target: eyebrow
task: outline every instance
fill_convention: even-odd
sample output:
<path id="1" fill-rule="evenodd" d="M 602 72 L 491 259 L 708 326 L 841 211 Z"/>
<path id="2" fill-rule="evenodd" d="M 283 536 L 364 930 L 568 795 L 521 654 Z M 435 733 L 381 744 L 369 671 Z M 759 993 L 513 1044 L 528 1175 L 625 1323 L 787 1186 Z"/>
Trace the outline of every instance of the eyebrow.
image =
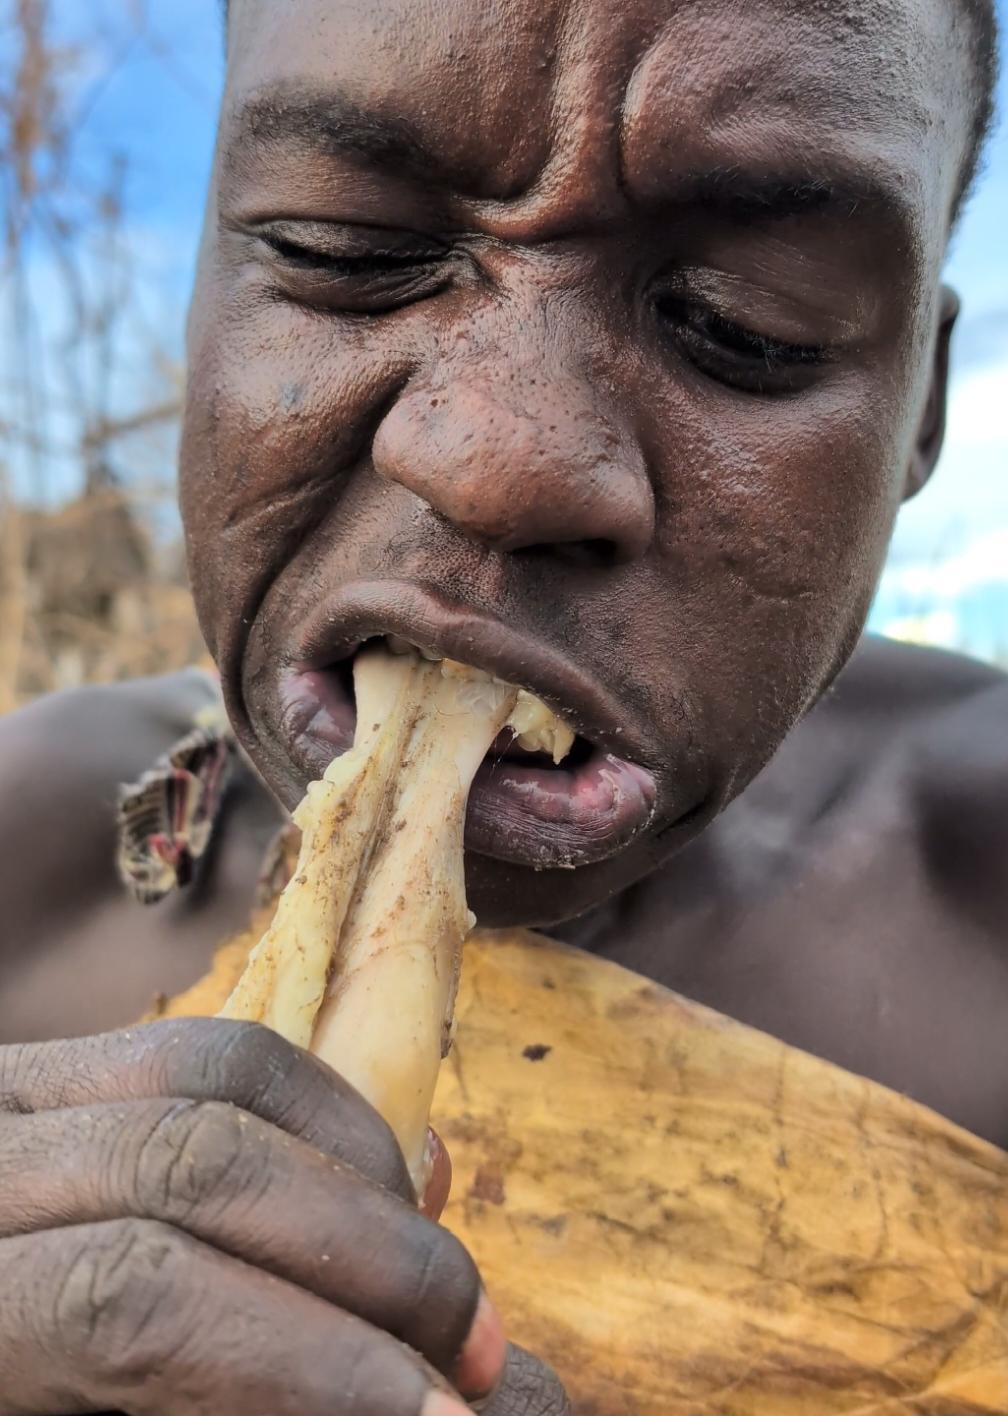
<path id="1" fill-rule="evenodd" d="M 894 187 L 882 179 L 859 173 L 847 173 L 841 176 L 823 172 L 752 173 L 737 167 L 727 166 L 689 173 L 673 180 L 662 205 L 699 209 L 741 225 L 754 222 L 770 222 L 815 212 L 834 218 L 852 218 L 860 214 L 881 215 L 894 224 L 903 225 L 909 216 L 904 198 Z"/>
<path id="2" fill-rule="evenodd" d="M 465 171 L 426 141 L 411 120 L 399 113 L 375 113 L 341 91 L 289 84 L 254 93 L 228 112 L 224 162 L 238 168 L 249 150 L 283 147 L 334 157 L 356 156 L 414 181 L 462 189 L 481 174 Z M 669 175 L 668 187 L 660 199 L 647 199 L 644 206 L 705 212 L 737 225 L 762 224 L 813 213 L 840 220 L 872 215 L 904 233 L 912 226 L 911 210 L 898 184 L 836 162 L 833 173 L 825 161 L 822 170 L 752 171 L 733 164 Z M 635 202 L 621 180 L 623 192 Z"/>
<path id="3" fill-rule="evenodd" d="M 334 91 L 319 92 L 293 88 L 276 88 L 254 95 L 230 111 L 227 126 L 234 129 L 225 147 L 225 161 L 236 167 L 250 146 L 259 148 L 282 147 L 306 149 L 318 154 L 335 156 L 356 155 L 408 176 L 449 180 L 448 163 L 424 141 L 410 120 L 399 114 L 380 115 L 368 110 L 347 95 Z"/>

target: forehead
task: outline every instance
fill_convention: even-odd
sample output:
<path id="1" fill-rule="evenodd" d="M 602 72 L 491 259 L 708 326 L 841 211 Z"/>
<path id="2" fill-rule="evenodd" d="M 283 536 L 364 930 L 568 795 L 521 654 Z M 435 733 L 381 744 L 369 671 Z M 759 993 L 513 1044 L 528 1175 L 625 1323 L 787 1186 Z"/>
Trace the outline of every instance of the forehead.
<path id="1" fill-rule="evenodd" d="M 223 130 L 235 145 L 252 134 L 242 126 L 242 110 L 300 93 L 345 107 L 406 127 L 476 197 L 504 199 L 567 176 L 581 186 L 625 185 L 633 196 L 683 170 L 782 167 L 831 172 L 891 188 L 892 197 L 944 229 L 964 145 L 963 62 L 951 61 L 953 0 L 478 0 L 234 0 Z"/>

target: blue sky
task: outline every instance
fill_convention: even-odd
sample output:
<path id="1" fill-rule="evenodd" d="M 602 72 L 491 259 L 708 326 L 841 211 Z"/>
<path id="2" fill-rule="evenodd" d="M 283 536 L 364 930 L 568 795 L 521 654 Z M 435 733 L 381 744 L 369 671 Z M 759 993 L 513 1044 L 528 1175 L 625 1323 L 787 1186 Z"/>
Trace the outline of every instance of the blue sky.
<path id="1" fill-rule="evenodd" d="M 927 489 L 903 511 L 874 616 L 874 625 L 908 636 L 963 645 L 980 654 L 1008 656 L 1008 253 L 1008 132 L 1003 125 L 989 149 L 986 168 L 951 251 L 947 273 L 963 298 L 963 313 L 955 345 L 948 437 L 938 474 Z M 217 0 L 149 0 L 150 25 L 140 37 L 126 38 L 127 0 L 84 0 L 55 6 L 62 38 L 72 43 L 80 26 L 92 40 L 97 25 L 101 43 L 76 81 L 87 103 L 75 136 L 78 161 L 100 168 L 110 149 L 123 150 L 130 161 L 126 196 L 137 305 L 145 328 L 157 327 L 167 347 L 178 351 L 210 157 L 222 64 Z M 1000 109 L 1008 110 L 1008 74 L 1001 74 Z M 1004 28 L 1008 28 L 1008 0 L 998 0 Z M 38 301 L 44 304 L 44 275 Z"/>

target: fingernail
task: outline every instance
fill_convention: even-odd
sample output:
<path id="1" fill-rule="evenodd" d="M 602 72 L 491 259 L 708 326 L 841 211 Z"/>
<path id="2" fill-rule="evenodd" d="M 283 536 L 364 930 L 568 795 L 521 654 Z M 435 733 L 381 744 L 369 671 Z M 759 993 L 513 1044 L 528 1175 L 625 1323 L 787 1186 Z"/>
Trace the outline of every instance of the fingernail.
<path id="1" fill-rule="evenodd" d="M 455 1398 L 440 1391 L 431 1391 L 425 1399 L 420 1416 L 472 1416 L 471 1410 Z"/>
<path id="2" fill-rule="evenodd" d="M 437 1133 L 431 1128 L 428 1133 L 428 1154 L 430 1159 L 431 1171 L 426 1190 L 420 1204 L 421 1213 L 435 1221 L 439 1220 L 448 1201 L 452 1182 L 452 1163 L 447 1150 Z"/>
<path id="3" fill-rule="evenodd" d="M 507 1360 L 507 1342 L 501 1320 L 484 1290 L 480 1296 L 474 1320 L 453 1375 L 453 1382 L 462 1395 L 473 1399 L 485 1397 L 493 1391 L 501 1380 Z"/>

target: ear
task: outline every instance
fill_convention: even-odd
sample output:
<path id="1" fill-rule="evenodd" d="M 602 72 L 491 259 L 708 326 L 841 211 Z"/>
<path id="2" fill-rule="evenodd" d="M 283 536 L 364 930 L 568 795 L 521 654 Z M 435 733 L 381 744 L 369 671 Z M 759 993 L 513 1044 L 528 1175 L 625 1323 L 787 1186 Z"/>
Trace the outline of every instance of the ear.
<path id="1" fill-rule="evenodd" d="M 944 285 L 940 288 L 938 323 L 929 390 L 910 461 L 904 493 L 904 500 L 909 499 L 922 489 L 934 470 L 944 439 L 947 405 L 950 340 L 960 307 L 958 295 L 949 287 Z"/>

